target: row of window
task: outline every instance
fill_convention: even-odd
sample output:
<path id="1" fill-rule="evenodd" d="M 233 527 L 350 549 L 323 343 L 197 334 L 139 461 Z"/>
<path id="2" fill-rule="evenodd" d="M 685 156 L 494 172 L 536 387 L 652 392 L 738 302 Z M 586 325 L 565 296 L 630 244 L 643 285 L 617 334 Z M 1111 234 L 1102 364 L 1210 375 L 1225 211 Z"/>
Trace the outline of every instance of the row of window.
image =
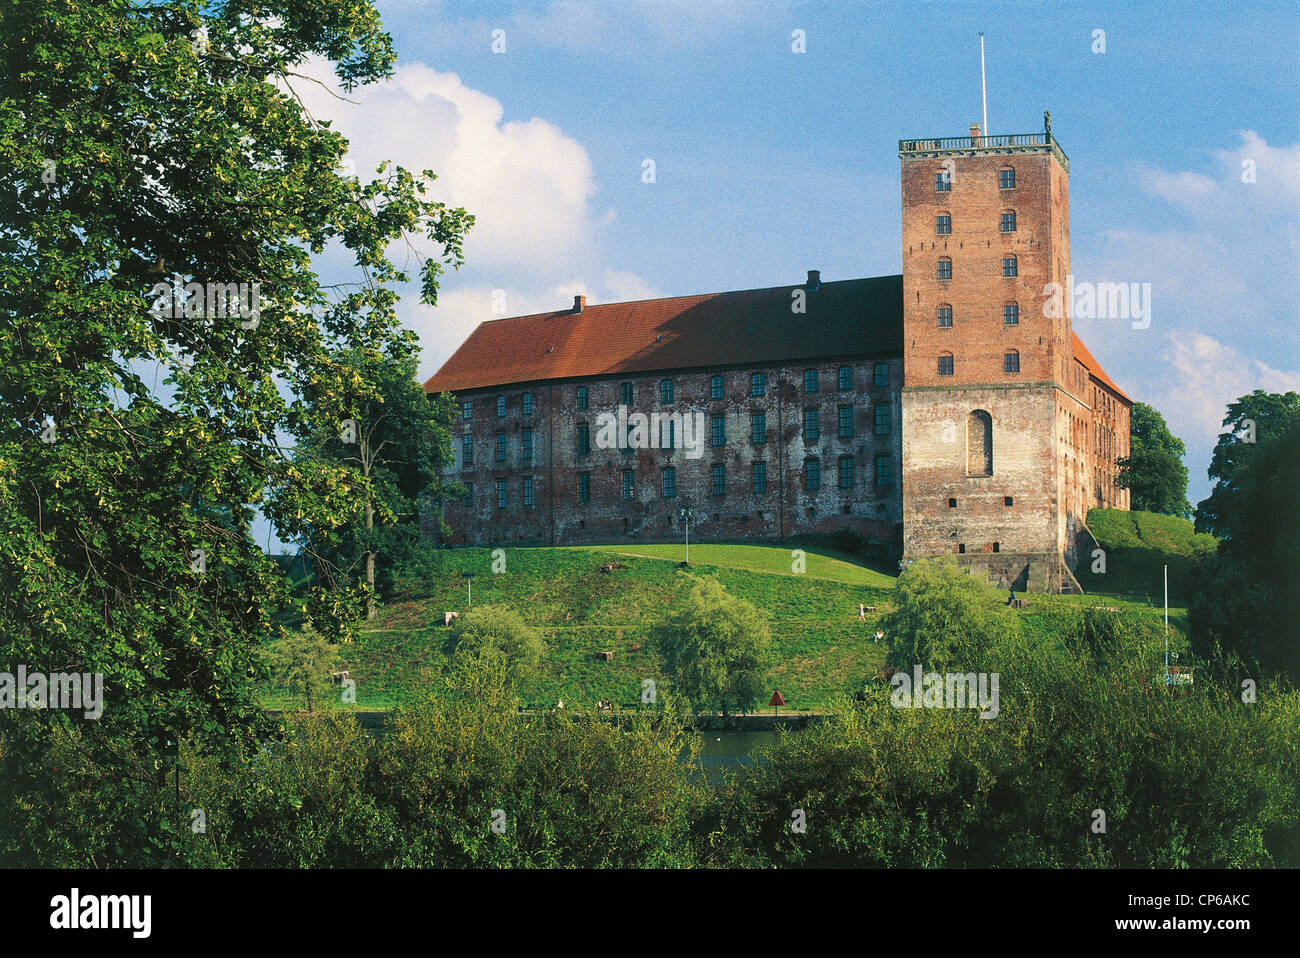
<path id="1" fill-rule="evenodd" d="M 940 257 L 936 264 L 936 280 L 947 281 L 953 279 L 952 260 L 948 257 Z M 1002 269 L 1002 277 L 1007 278 L 1018 277 L 1018 261 L 1016 255 L 1003 256 Z"/>
<path id="2" fill-rule="evenodd" d="M 821 460 L 814 457 L 805 460 L 803 468 L 803 483 L 806 491 L 815 492 L 821 488 Z M 855 458 L 849 454 L 838 458 L 838 489 L 852 489 L 855 485 Z M 891 486 L 893 477 L 893 458 L 887 454 L 875 457 L 875 485 L 882 488 Z M 756 461 L 751 464 L 750 486 L 753 494 L 764 495 L 768 492 L 767 462 Z M 711 468 L 711 491 L 713 496 L 726 496 L 727 480 L 726 465 L 714 463 Z M 676 467 L 669 466 L 661 469 L 661 497 L 667 499 L 676 498 Z M 626 500 L 634 499 L 636 491 L 636 475 L 633 469 L 623 469 L 621 477 L 621 497 Z M 580 504 L 589 503 L 591 494 L 591 474 L 587 472 L 577 473 L 577 499 Z M 534 477 L 524 477 L 521 482 L 523 508 L 532 508 L 534 504 Z M 496 479 L 495 484 L 496 508 L 508 508 L 508 479 Z M 465 506 L 472 507 L 475 501 L 474 485 L 470 482 L 466 487 Z"/>
<path id="3" fill-rule="evenodd" d="M 952 216 L 950 212 L 945 211 L 936 214 L 936 235 L 950 235 L 952 231 Z M 1003 210 L 1000 215 L 1000 232 L 1007 233 L 1016 232 L 1016 210 Z"/>
<path id="4" fill-rule="evenodd" d="M 1001 168 L 998 172 L 999 188 L 1005 190 L 1016 189 L 1016 170 L 1010 166 Z M 953 179 L 950 169 L 946 168 L 935 172 L 935 192 L 951 192 Z"/>
<path id="5" fill-rule="evenodd" d="M 941 353 L 938 357 L 938 366 L 937 370 L 939 375 L 949 376 L 954 375 L 954 356 L 950 353 Z M 1020 372 L 1020 359 L 1018 351 L 1010 350 L 1004 353 L 1004 373 L 1012 374 Z"/>
<path id="6" fill-rule="evenodd" d="M 839 391 L 851 391 L 854 387 L 852 366 L 841 366 L 837 371 L 836 385 Z M 766 375 L 760 371 L 750 375 L 750 396 L 761 397 L 766 396 Z M 659 384 L 659 401 L 664 404 L 674 403 L 675 385 L 674 379 L 662 379 Z M 873 366 L 873 387 L 889 386 L 889 365 L 882 362 Z M 720 373 L 710 376 L 710 398 L 716 400 L 724 399 L 725 379 Z M 819 369 L 806 369 L 803 378 L 805 392 L 818 392 L 820 385 Z M 633 406 L 635 398 L 635 391 L 633 382 L 622 382 L 620 386 L 620 402 L 626 406 Z M 577 410 L 589 409 L 590 395 L 589 386 L 577 386 L 576 391 Z M 534 415 L 534 400 L 531 392 L 524 392 L 521 398 L 521 411 L 524 416 Z M 497 395 L 496 400 L 497 418 L 504 418 L 507 414 L 507 400 L 505 395 Z M 462 399 L 462 419 L 473 419 L 473 399 Z"/>
<path id="7" fill-rule="evenodd" d="M 948 328 L 953 326 L 953 307 L 949 304 L 940 304 L 937 308 L 937 322 L 939 327 Z M 1014 326 L 1019 324 L 1019 310 L 1018 303 L 1003 303 L 1003 323 L 1007 326 Z"/>

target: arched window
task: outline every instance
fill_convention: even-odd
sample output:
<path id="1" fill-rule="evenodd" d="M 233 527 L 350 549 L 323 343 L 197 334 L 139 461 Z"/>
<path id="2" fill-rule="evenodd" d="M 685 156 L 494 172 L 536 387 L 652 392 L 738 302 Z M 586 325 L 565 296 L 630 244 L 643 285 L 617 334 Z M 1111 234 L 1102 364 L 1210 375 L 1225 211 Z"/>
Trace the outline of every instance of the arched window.
<path id="1" fill-rule="evenodd" d="M 938 260 L 936 276 L 938 280 L 952 280 L 952 262 L 950 258 L 944 257 Z"/>
<path id="2" fill-rule="evenodd" d="M 1016 232 L 1016 214 L 1015 210 L 1004 210 L 1001 215 L 1000 226 L 1001 232 Z"/>
<path id="3" fill-rule="evenodd" d="M 1014 350 L 1008 350 L 1004 355 L 1004 373 L 1011 374 L 1019 373 L 1020 369 L 1020 357 L 1018 351 Z"/>
<path id="4" fill-rule="evenodd" d="M 954 374 L 954 359 L 951 353 L 945 352 L 938 355 L 938 374 L 942 376 L 950 376 Z"/>
<path id="5" fill-rule="evenodd" d="M 937 308 L 938 327 L 951 327 L 953 323 L 952 305 L 948 304 L 940 304 Z"/>
<path id="6" fill-rule="evenodd" d="M 936 214 L 936 234 L 941 235 L 950 235 L 952 232 L 952 219 L 950 211 L 945 210 Z"/>
<path id="7" fill-rule="evenodd" d="M 1007 254 L 1003 256 L 1003 277 L 1018 277 L 1018 262 L 1017 257 L 1013 254 Z"/>
<path id="8" fill-rule="evenodd" d="M 1016 186 L 1016 176 L 1014 167 L 1006 166 L 999 169 L 999 183 L 1000 189 L 1014 189 Z"/>
<path id="9" fill-rule="evenodd" d="M 970 413 L 967 420 L 967 467 L 966 471 L 968 476 L 991 476 L 993 472 L 993 456 L 991 416 L 986 410 L 975 410 Z"/>

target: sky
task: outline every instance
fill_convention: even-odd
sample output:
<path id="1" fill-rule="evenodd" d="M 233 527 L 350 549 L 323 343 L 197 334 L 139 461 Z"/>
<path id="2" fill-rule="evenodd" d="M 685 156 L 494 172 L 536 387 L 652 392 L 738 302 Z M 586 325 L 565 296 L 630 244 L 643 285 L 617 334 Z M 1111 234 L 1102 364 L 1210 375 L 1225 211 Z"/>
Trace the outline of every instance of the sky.
<path id="1" fill-rule="evenodd" d="M 1038 132 L 1049 109 L 1054 135 L 1070 158 L 1072 271 L 1077 281 L 1151 284 L 1151 323 L 1143 330 L 1124 320 L 1076 320 L 1074 328 L 1126 394 L 1156 407 L 1187 446 L 1191 502 L 1209 495 L 1206 471 L 1228 402 L 1255 389 L 1300 391 L 1300 3 L 966 2 L 579 0 L 521 3 L 378 0 L 400 59 L 393 79 L 337 97 L 328 64 L 310 64 L 303 71 L 323 81 L 294 87 L 311 112 L 348 136 L 356 169 L 363 176 L 383 160 L 438 174 L 430 196 L 475 214 L 462 269 L 445 277 L 436 309 L 418 303 L 418 290 L 408 289 L 399 313 L 423 341 L 421 377 L 431 376 L 480 321 L 564 308 L 580 293 L 596 303 L 793 284 L 818 268 L 824 281 L 901 273 L 899 138 L 965 136 L 981 115 L 979 32 L 985 33 L 989 134 Z M 348 263 L 325 256 L 319 267 L 325 276 L 347 273 Z"/>

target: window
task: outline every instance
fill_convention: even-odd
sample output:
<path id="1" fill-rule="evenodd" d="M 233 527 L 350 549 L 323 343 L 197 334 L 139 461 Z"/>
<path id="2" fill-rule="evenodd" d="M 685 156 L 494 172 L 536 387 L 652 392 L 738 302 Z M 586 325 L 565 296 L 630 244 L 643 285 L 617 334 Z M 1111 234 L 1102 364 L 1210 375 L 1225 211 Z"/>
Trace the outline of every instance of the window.
<path id="1" fill-rule="evenodd" d="M 471 435 L 467 434 L 462 437 L 462 468 L 470 468 L 473 464 L 473 439 Z"/>
<path id="2" fill-rule="evenodd" d="M 720 399 L 724 398 L 724 388 L 723 377 L 720 375 L 713 375 L 710 380 L 710 395 L 711 399 Z"/>
<path id="3" fill-rule="evenodd" d="M 675 420 L 669 419 L 667 423 L 668 431 L 667 444 L 665 448 L 672 449 L 677 449 L 675 437 Z M 662 424 L 661 426 L 660 438 L 662 438 Z"/>
<path id="4" fill-rule="evenodd" d="M 726 474 L 726 469 L 724 464 L 714 464 L 712 467 L 712 494 L 716 496 L 725 496 Z"/>
<path id="5" fill-rule="evenodd" d="M 751 396 L 760 397 L 765 395 L 765 375 L 760 372 L 751 373 Z"/>
<path id="6" fill-rule="evenodd" d="M 495 437 L 495 460 L 502 463 L 506 461 L 507 445 L 507 438 L 505 432 L 499 430 Z"/>
<path id="7" fill-rule="evenodd" d="M 1004 211 L 1001 215 L 1001 232 L 1016 232 L 1016 213 L 1013 211 Z"/>
<path id="8" fill-rule="evenodd" d="M 854 485 L 854 458 L 851 456 L 842 456 L 839 460 L 839 488 L 844 489 L 852 489 Z"/>
<path id="9" fill-rule="evenodd" d="M 675 498 L 675 467 L 665 467 L 662 471 L 662 496 L 665 498 Z"/>
<path id="10" fill-rule="evenodd" d="M 1014 504 L 1014 499 L 1010 496 L 1006 496 L 1004 499 L 1004 507 L 1012 507 Z"/>
<path id="11" fill-rule="evenodd" d="M 886 436 L 890 434 L 891 428 L 891 405 L 887 404 L 876 404 L 874 408 L 874 431 L 876 436 Z"/>
<path id="12" fill-rule="evenodd" d="M 889 368 L 887 363 L 877 363 L 874 365 L 873 382 L 876 387 L 888 386 L 889 382 Z"/>
<path id="13" fill-rule="evenodd" d="M 524 508 L 532 508 L 534 505 L 534 482 L 533 477 L 523 477 L 522 484 L 523 504 Z"/>
<path id="14" fill-rule="evenodd" d="M 503 479 L 498 479 L 495 484 L 496 486 L 496 508 L 501 509 L 506 508 L 507 502 L 507 496 L 506 481 Z"/>
<path id="15" fill-rule="evenodd" d="M 577 389 L 577 408 L 580 410 L 585 410 L 589 408 L 589 392 L 587 386 L 579 386 Z"/>
<path id="16" fill-rule="evenodd" d="M 670 379 L 665 379 L 660 382 L 660 402 L 664 404 L 671 404 L 674 400 L 674 382 Z"/>
<path id="17" fill-rule="evenodd" d="M 496 399 L 496 413 L 498 418 L 502 418 L 506 416 L 507 404 L 505 395 L 499 395 Z"/>
<path id="18" fill-rule="evenodd" d="M 632 406 L 634 398 L 633 384 L 630 382 L 623 382 L 620 387 L 621 403 L 626 406 Z"/>
<path id="19" fill-rule="evenodd" d="M 814 442 L 819 441 L 820 436 L 819 421 L 819 411 L 816 409 L 805 409 L 804 414 L 803 437 L 806 442 Z"/>
<path id="20" fill-rule="evenodd" d="M 853 407 L 838 407 L 837 412 L 837 428 L 839 439 L 851 439 L 854 435 L 854 411 Z"/>
<path id="21" fill-rule="evenodd" d="M 1019 317 L 1018 304 L 1014 303 L 1004 304 L 1003 310 L 1004 316 L 1003 315 L 1004 325 L 1018 325 Z"/>
<path id="22" fill-rule="evenodd" d="M 722 414 L 713 414 L 711 418 L 711 444 L 714 446 L 725 446 L 725 416 Z"/>
<path id="23" fill-rule="evenodd" d="M 765 412 L 753 412 L 751 420 L 751 441 L 754 445 L 766 443 L 766 419 Z"/>
<path id="24" fill-rule="evenodd" d="M 467 507 L 473 507 L 474 503 L 474 487 L 472 483 L 467 483 L 465 487 L 466 489 L 466 494 L 464 504 Z"/>
<path id="25" fill-rule="evenodd" d="M 581 456 L 590 454 L 590 432 L 588 423 L 579 423 L 577 426 L 577 455 Z"/>
<path id="26" fill-rule="evenodd" d="M 521 404 L 522 408 L 521 411 L 523 416 L 532 416 L 534 412 L 534 407 L 533 396 L 531 392 L 524 392 L 522 395 Z"/>
<path id="27" fill-rule="evenodd" d="M 842 391 L 853 390 L 853 371 L 851 366 L 843 366 L 839 368 L 837 378 L 837 388 Z"/>
<path id="28" fill-rule="evenodd" d="M 936 215 L 936 233 L 940 235 L 951 234 L 952 230 L 951 225 L 951 215 L 947 213 Z"/>
<path id="29" fill-rule="evenodd" d="M 943 375 L 950 376 L 954 374 L 954 359 L 952 354 L 941 354 L 938 358 L 938 374 Z"/>
<path id="30" fill-rule="evenodd" d="M 622 470 L 622 498 L 625 500 L 630 500 L 634 498 L 635 490 L 635 474 L 633 470 L 629 469 Z"/>
<path id="31" fill-rule="evenodd" d="M 1015 169 L 1011 168 L 1004 168 L 999 171 L 999 183 L 1000 189 L 1014 189 L 1016 185 Z"/>
<path id="32" fill-rule="evenodd" d="M 965 554 L 966 549 L 965 544 L 958 544 L 957 549 L 959 554 Z"/>
<path id="33" fill-rule="evenodd" d="M 946 192 L 951 191 L 951 177 L 949 169 L 944 169 L 936 172 L 935 177 L 935 192 Z"/>
<path id="34" fill-rule="evenodd" d="M 952 327 L 953 321 L 952 306 L 944 304 L 938 307 L 937 314 L 939 327 Z"/>
<path id="35" fill-rule="evenodd" d="M 530 428 L 524 428 L 521 433 L 522 449 L 522 458 L 526 460 L 531 460 L 533 456 L 533 430 Z"/>
<path id="36" fill-rule="evenodd" d="M 1020 370 L 1018 351 L 1012 350 L 1004 354 L 1004 373 L 1018 373 Z"/>
<path id="37" fill-rule="evenodd" d="M 887 455 L 876 456 L 875 463 L 875 485 L 879 487 L 888 487 L 892 485 L 893 470 L 892 457 Z"/>
<path id="38" fill-rule="evenodd" d="M 818 370 L 814 369 L 809 369 L 804 371 L 804 393 L 811 393 L 817 392 L 819 388 L 819 379 Z"/>
<path id="39" fill-rule="evenodd" d="M 957 507 L 957 502 L 956 498 L 948 498 L 948 507 L 954 509 Z"/>
<path id="40" fill-rule="evenodd" d="M 806 459 L 804 465 L 805 490 L 811 492 L 816 491 L 820 488 L 820 462 L 817 458 Z"/>
<path id="41" fill-rule="evenodd" d="M 471 419 L 473 414 L 473 402 L 470 398 L 462 401 L 462 418 L 467 419 Z"/>
<path id="42" fill-rule="evenodd" d="M 937 280 L 952 280 L 952 263 L 950 258 L 941 258 L 937 264 Z"/>
<path id="43" fill-rule="evenodd" d="M 586 472 L 580 472 L 577 477 L 577 499 L 580 504 L 584 504 L 590 502 L 590 474 Z"/>
<path id="44" fill-rule="evenodd" d="M 991 476 L 993 472 L 993 454 L 991 416 L 986 410 L 975 410 L 970 413 L 967 419 L 967 476 Z"/>
<path id="45" fill-rule="evenodd" d="M 992 543 L 992 553 L 1000 553 L 1000 543 L 996 541 Z"/>
<path id="46" fill-rule="evenodd" d="M 1003 277 L 1014 277 L 1018 276 L 1018 264 L 1017 257 L 1013 255 L 1003 256 Z"/>
<path id="47" fill-rule="evenodd" d="M 767 481 L 767 476 L 766 463 L 761 461 L 755 461 L 752 465 L 752 490 L 754 494 L 762 495 L 766 493 Z"/>

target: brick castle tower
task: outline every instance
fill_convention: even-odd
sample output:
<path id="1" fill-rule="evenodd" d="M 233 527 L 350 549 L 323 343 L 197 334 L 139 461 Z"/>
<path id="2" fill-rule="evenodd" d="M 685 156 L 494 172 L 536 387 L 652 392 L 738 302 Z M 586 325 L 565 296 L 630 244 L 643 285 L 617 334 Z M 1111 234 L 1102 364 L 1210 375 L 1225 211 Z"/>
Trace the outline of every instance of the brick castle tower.
<path id="1" fill-rule="evenodd" d="M 904 560 L 948 554 L 1002 586 L 1047 591 L 1078 591 L 1070 567 L 1091 499 L 1085 457 L 1092 414 L 1087 368 L 1078 360 L 1069 317 L 1048 318 L 1043 307 L 1045 285 L 1065 282 L 1070 270 L 1068 182 L 1069 160 L 1051 135 L 1049 113 L 1042 133 L 987 137 L 973 124 L 969 137 L 901 141 L 904 379 L 902 394 Z"/>

